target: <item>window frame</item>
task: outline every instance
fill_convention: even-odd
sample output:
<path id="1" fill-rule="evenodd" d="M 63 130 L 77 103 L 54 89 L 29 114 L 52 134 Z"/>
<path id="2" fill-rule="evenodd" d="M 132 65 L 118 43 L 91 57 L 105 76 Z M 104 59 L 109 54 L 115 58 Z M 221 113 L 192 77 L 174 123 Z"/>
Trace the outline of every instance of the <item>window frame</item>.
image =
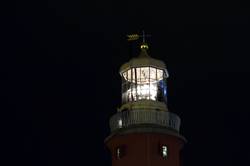
<path id="1" fill-rule="evenodd" d="M 123 158 L 126 154 L 127 149 L 125 145 L 119 145 L 121 146 L 117 146 L 115 149 L 115 158 L 118 160 Z"/>
<path id="2" fill-rule="evenodd" d="M 165 160 L 169 158 L 169 149 L 167 144 L 160 144 L 159 149 L 159 151 L 161 158 L 165 159 Z M 166 151 L 167 152 L 164 152 L 164 148 Z M 165 153 L 167 154 L 164 154 Z"/>

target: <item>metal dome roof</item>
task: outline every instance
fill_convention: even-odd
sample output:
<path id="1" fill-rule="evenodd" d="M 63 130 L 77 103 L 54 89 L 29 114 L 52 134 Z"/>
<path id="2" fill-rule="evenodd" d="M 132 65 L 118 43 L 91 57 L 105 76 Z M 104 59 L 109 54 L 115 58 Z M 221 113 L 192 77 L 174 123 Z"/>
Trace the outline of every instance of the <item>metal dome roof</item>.
<path id="1" fill-rule="evenodd" d="M 138 57 L 134 58 L 133 58 L 129 61 L 121 66 L 120 69 L 120 73 L 129 69 L 129 68 L 138 67 L 149 66 L 164 69 L 162 70 L 166 70 L 166 66 L 164 62 L 160 60 L 152 58 L 148 55 L 147 50 L 148 46 L 146 44 L 142 44 L 141 47 L 141 51 Z"/>

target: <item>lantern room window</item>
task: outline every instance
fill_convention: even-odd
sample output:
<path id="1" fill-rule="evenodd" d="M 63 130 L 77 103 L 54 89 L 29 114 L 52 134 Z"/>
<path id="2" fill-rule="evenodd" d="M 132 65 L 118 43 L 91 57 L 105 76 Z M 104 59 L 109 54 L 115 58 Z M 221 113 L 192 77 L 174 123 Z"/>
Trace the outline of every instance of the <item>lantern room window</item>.
<path id="1" fill-rule="evenodd" d="M 124 103 L 146 99 L 147 100 L 159 101 L 163 102 L 166 101 L 167 94 L 167 90 L 166 81 L 167 76 L 164 70 L 153 67 L 134 67 L 122 73 L 122 99 L 123 103 Z"/>

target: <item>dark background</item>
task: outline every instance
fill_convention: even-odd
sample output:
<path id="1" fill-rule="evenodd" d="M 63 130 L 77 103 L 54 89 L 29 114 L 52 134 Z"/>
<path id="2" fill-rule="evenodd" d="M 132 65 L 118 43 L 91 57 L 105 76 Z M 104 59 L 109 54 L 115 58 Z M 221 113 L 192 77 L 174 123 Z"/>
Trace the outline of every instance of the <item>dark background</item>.
<path id="1" fill-rule="evenodd" d="M 137 54 L 136 43 L 131 44 L 126 41 L 126 34 L 135 33 L 140 33 L 143 29 L 153 36 L 148 40 L 151 56 L 162 60 L 167 64 L 170 75 L 168 82 L 169 109 L 179 115 L 182 120 L 181 133 L 187 138 L 188 142 L 184 148 L 184 166 L 197 166 L 226 165 L 231 166 L 249 165 L 250 156 L 249 147 L 249 106 L 250 80 L 249 76 L 250 34 L 250 8 L 242 1 L 228 1 L 224 2 L 210 1 L 110 1 L 59 0 L 40 1 L 19 1 L 1 5 L 1 49 L 0 53 L 1 91 L 1 153 L 0 160 L 11 165 L 23 164 L 36 166 L 59 165 L 100 165 L 111 166 L 110 157 L 103 141 L 109 134 L 108 119 L 120 105 L 120 86 L 119 67 L 124 63 Z"/>

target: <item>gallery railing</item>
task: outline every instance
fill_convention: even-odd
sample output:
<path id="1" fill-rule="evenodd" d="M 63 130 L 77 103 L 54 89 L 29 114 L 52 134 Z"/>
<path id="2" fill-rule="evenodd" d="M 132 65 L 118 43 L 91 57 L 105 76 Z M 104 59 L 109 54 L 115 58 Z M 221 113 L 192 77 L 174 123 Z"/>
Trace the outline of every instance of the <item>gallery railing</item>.
<path id="1" fill-rule="evenodd" d="M 134 125 L 146 124 L 149 125 L 151 124 L 154 125 L 168 128 L 176 131 L 179 132 L 180 124 L 181 121 L 178 115 L 175 114 L 167 111 L 162 111 L 144 110 L 134 110 L 130 111 L 118 112 L 110 118 L 110 125 L 111 131 L 114 131 L 123 128 L 130 127 Z"/>

